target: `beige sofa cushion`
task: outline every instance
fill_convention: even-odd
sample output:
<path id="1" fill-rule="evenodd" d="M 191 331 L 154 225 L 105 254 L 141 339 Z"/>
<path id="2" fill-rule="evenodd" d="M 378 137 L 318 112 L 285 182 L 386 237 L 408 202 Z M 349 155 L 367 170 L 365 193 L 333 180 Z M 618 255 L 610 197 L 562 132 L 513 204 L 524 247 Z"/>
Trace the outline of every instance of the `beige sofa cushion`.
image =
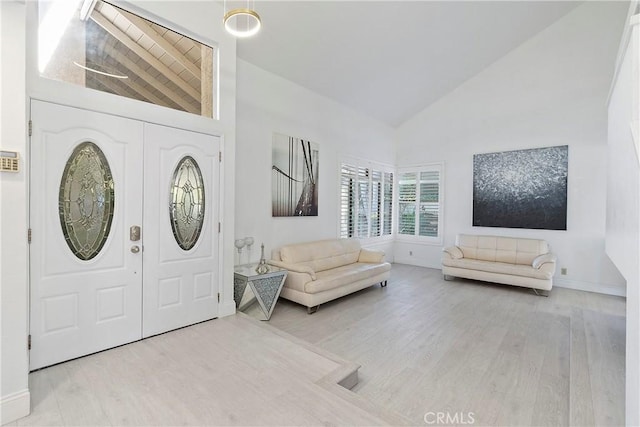
<path id="1" fill-rule="evenodd" d="M 316 273 L 316 280 L 307 282 L 304 286 L 304 292 L 312 294 L 329 290 L 336 288 L 389 271 L 392 266 L 388 263 L 375 264 L 369 263 L 362 263 L 358 262 L 353 264 L 335 268 Z"/>
<path id="2" fill-rule="evenodd" d="M 463 259 L 443 259 L 442 262 L 444 266 L 480 271 L 517 276 L 530 277 L 538 279 L 547 280 L 551 279 L 553 275 L 553 271 L 548 269 L 537 269 L 529 265 L 516 264 L 478 260 L 462 258 Z"/>
<path id="3" fill-rule="evenodd" d="M 541 255 L 549 252 L 548 245 L 545 240 L 516 238 L 492 236 L 484 236 L 460 234 L 456 239 L 456 245 L 463 253 L 464 259 L 514 264 L 531 266 L 534 259 Z"/>
<path id="4" fill-rule="evenodd" d="M 357 262 L 364 263 L 379 263 L 384 262 L 384 258 L 385 254 L 383 250 L 376 250 L 366 249 L 362 248 L 360 252 Z"/>
<path id="5" fill-rule="evenodd" d="M 355 239 L 340 239 L 338 240 L 329 240 L 307 243 L 303 243 L 285 246 L 280 249 L 280 256 L 282 261 L 293 264 L 299 264 L 310 267 L 315 273 L 320 272 L 351 264 L 357 262 L 360 255 L 361 246 L 359 241 Z"/>

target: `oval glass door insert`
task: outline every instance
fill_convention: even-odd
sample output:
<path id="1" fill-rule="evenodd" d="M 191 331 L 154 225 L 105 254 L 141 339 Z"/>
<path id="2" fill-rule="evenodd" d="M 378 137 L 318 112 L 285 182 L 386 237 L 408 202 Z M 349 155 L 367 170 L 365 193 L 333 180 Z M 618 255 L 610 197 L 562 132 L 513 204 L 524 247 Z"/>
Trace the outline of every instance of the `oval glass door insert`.
<path id="1" fill-rule="evenodd" d="M 203 226 L 205 211 L 205 195 L 204 182 L 201 171 L 196 161 L 190 156 L 185 156 L 180 161 L 174 171 L 171 184 L 169 213 L 173 234 L 178 245 L 185 250 L 190 250 L 197 242 Z"/>
<path id="2" fill-rule="evenodd" d="M 95 257 L 102 249 L 109 235 L 115 206 L 113 177 L 107 160 L 102 151 L 97 145 L 91 142 L 83 142 L 76 147 L 67 162 L 62 176 L 59 193 L 59 216 L 65 240 L 75 256 L 82 260 L 89 260 Z"/>

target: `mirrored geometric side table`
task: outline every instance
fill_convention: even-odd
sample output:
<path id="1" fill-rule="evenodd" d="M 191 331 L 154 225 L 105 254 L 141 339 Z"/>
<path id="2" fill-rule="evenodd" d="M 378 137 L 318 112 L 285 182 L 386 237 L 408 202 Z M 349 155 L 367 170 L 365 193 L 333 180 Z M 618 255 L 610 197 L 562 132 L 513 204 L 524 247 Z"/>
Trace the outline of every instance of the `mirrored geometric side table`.
<path id="1" fill-rule="evenodd" d="M 261 320 L 269 320 L 274 309 L 281 291 L 288 272 L 284 269 L 269 265 L 269 272 L 263 274 L 259 274 L 255 271 L 258 264 L 247 264 L 234 267 L 234 298 L 237 310 L 243 312 Z"/>

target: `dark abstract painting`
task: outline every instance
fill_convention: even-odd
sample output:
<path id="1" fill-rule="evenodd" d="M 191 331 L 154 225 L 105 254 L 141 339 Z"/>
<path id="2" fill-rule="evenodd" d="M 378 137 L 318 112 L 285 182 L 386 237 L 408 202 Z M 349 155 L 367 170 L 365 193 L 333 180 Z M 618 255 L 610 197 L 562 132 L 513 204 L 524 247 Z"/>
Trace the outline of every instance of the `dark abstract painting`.
<path id="1" fill-rule="evenodd" d="M 474 155 L 473 162 L 473 226 L 560 230 L 567 230 L 567 188 L 568 166 L 568 146 L 551 147 Z"/>

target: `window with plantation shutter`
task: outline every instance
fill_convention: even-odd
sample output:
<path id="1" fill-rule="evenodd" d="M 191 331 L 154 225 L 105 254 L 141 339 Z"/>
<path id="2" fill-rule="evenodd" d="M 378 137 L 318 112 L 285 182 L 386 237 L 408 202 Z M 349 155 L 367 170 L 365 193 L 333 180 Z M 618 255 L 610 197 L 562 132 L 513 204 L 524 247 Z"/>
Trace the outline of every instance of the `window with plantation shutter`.
<path id="1" fill-rule="evenodd" d="M 393 173 L 386 167 L 372 165 L 368 162 L 361 161 L 345 162 L 341 163 L 340 176 L 340 226 L 339 231 L 340 237 L 375 238 L 392 234 L 393 196 Z"/>
<path id="2" fill-rule="evenodd" d="M 398 179 L 398 236 L 413 236 L 422 240 L 441 241 L 442 195 L 442 165 L 438 164 L 401 170 Z"/>

